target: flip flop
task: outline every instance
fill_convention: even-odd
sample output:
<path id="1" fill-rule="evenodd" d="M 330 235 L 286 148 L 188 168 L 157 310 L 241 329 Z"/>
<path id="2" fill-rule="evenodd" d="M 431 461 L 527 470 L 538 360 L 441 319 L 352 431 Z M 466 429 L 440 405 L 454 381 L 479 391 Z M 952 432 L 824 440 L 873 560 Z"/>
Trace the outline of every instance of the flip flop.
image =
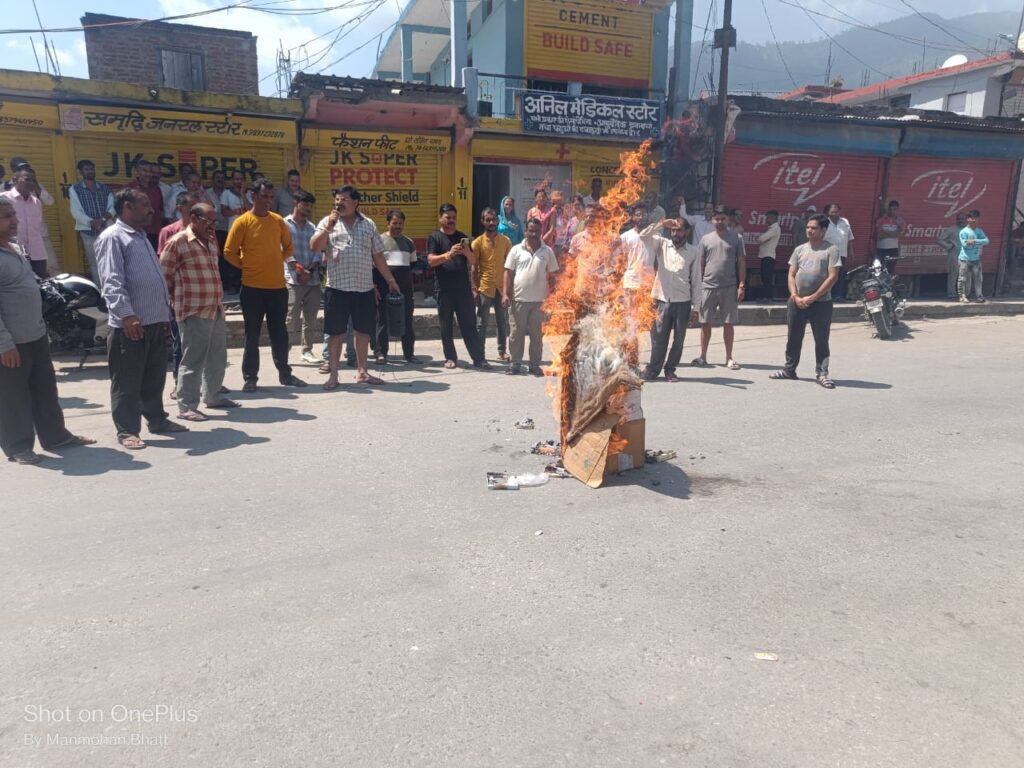
<path id="1" fill-rule="evenodd" d="M 835 383 L 825 374 L 816 376 L 816 380 L 819 385 L 826 389 L 835 389 Z"/>
<path id="2" fill-rule="evenodd" d="M 726 364 L 726 367 L 731 370 L 740 370 L 741 366 L 733 359 L 729 359 Z"/>
<path id="3" fill-rule="evenodd" d="M 325 362 L 320 365 L 318 370 L 322 374 L 330 374 L 330 367 L 329 363 Z"/>
<path id="4" fill-rule="evenodd" d="M 167 420 L 162 423 L 154 426 L 149 426 L 149 431 L 153 434 L 163 434 L 189 432 L 188 428 L 182 425 Z"/>
<path id="5" fill-rule="evenodd" d="M 364 378 L 357 378 L 356 382 L 360 384 L 371 385 L 385 385 L 387 382 L 380 378 L 376 376 L 372 375 L 368 375 Z"/>
<path id="6" fill-rule="evenodd" d="M 332 391 L 338 388 L 340 385 L 339 381 L 335 377 L 334 381 L 330 379 L 323 384 L 322 388 L 327 391 Z"/>
<path id="7" fill-rule="evenodd" d="M 43 457 L 31 451 L 27 451 L 8 457 L 8 461 L 14 463 L 21 465 L 35 465 L 40 463 L 43 461 Z"/>
<path id="8" fill-rule="evenodd" d="M 443 367 L 446 369 L 455 369 L 457 365 L 455 361 L 451 360 L 446 360 Z"/>
<path id="9" fill-rule="evenodd" d="M 784 369 L 780 369 L 772 372 L 769 376 L 769 379 L 780 380 L 780 379 L 791 380 L 797 380 L 797 375 L 793 372 L 789 372 Z"/>
<path id="10" fill-rule="evenodd" d="M 91 445 L 96 443 L 96 440 L 91 438 L 76 435 L 72 435 L 62 441 L 47 448 L 51 450 L 67 447 Z"/>
<path id="11" fill-rule="evenodd" d="M 138 435 L 128 435 L 117 439 L 121 446 L 129 450 L 140 450 L 146 448 L 146 444 Z"/>
<path id="12" fill-rule="evenodd" d="M 236 408 L 242 406 L 239 402 L 231 400 L 227 398 L 224 398 L 215 403 L 209 403 L 205 406 L 208 408 L 220 408 L 225 409 Z"/>
<path id="13" fill-rule="evenodd" d="M 200 422 L 208 420 L 207 416 L 199 411 L 186 411 L 178 414 L 179 419 L 192 422 Z"/>

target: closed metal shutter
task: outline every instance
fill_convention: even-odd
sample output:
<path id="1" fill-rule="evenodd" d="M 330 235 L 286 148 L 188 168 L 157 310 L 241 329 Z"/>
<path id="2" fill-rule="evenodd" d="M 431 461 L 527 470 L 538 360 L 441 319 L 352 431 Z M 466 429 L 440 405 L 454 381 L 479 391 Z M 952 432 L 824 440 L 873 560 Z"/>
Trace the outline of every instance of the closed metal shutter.
<path id="1" fill-rule="evenodd" d="M 39 131 L 28 129 L 0 129 L 0 183 L 9 181 L 12 175 L 11 161 L 15 158 L 24 158 L 35 170 L 39 184 L 54 197 L 55 203 L 43 207 L 43 216 L 58 259 L 62 265 L 78 262 L 77 251 L 71 260 L 64 255 L 64 245 L 58 219 L 60 209 L 68 210 L 70 205 L 66 185 L 58 182 L 54 166 L 53 131 Z M 77 244 L 70 244 L 72 248 L 77 249 Z"/>
<path id="2" fill-rule="evenodd" d="M 439 198 L 439 165 L 444 155 L 433 153 L 346 151 L 313 149 L 310 166 L 313 182 L 312 191 L 317 199 L 314 218 L 317 222 L 333 208 L 332 189 L 347 185 L 355 186 L 361 194 L 360 212 L 373 220 L 381 232 L 386 231 L 386 211 L 399 208 L 406 215 L 405 234 L 422 249 L 429 234 L 437 229 Z M 460 228 L 468 232 L 472 226 L 464 217 Z"/>
<path id="3" fill-rule="evenodd" d="M 902 259 L 899 270 L 907 274 L 947 273 L 947 252 L 935 241 L 946 228 L 955 225 L 956 213 L 977 209 L 981 212 L 981 226 L 991 242 L 982 249 L 982 271 L 994 271 L 1005 248 L 1010 212 L 1009 208 L 1010 192 L 1015 172 L 1016 161 L 972 159 L 966 160 L 906 155 L 899 155 L 891 161 L 886 198 L 900 201 L 900 213 L 907 225 L 907 231 L 900 241 Z"/>
<path id="4" fill-rule="evenodd" d="M 806 152 L 730 144 L 726 147 L 722 189 L 722 204 L 741 210 L 749 263 L 753 265 L 757 260 L 757 237 L 767 229 L 764 211 L 774 209 L 779 212 L 782 235 L 776 258 L 788 260 L 794 246 L 791 227 L 809 205 L 814 205 L 821 214 L 828 203 L 838 203 L 853 232 L 852 255 L 845 266 L 850 267 L 865 263 L 873 248 L 872 232 L 876 201 L 881 183 L 883 162 L 881 157 L 820 152 Z"/>
<path id="5" fill-rule="evenodd" d="M 119 188 L 133 181 L 135 177 L 135 165 L 142 159 L 159 163 L 164 183 L 173 183 L 179 179 L 178 167 L 183 161 L 192 164 L 200 175 L 206 188 L 211 185 L 213 171 L 222 170 L 229 173 L 235 170 L 242 170 L 249 181 L 254 171 L 260 171 L 277 186 L 284 185 L 286 172 L 285 149 L 279 146 L 217 141 L 201 138 L 183 138 L 160 136 L 138 136 L 124 135 L 115 139 L 90 136 L 75 137 L 73 141 L 75 163 L 82 159 L 90 159 L 95 163 L 97 179 L 114 188 Z"/>

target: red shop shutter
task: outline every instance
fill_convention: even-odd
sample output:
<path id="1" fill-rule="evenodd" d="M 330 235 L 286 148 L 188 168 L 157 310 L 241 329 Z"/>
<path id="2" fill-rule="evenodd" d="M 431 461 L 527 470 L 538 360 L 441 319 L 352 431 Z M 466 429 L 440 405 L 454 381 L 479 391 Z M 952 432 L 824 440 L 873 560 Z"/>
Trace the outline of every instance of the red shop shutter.
<path id="1" fill-rule="evenodd" d="M 985 272 L 995 271 L 1004 249 L 1009 215 L 1008 204 L 1015 168 L 1015 162 L 1002 160 L 956 159 L 901 155 L 892 159 L 888 187 L 888 198 L 900 201 L 900 213 L 907 225 L 907 232 L 900 242 L 902 261 L 899 268 L 904 274 L 946 273 L 947 253 L 936 241 L 945 228 L 955 225 L 956 213 L 977 209 L 981 212 L 980 224 L 991 243 L 982 249 L 982 267 Z"/>
<path id="2" fill-rule="evenodd" d="M 841 206 L 843 216 L 849 220 L 854 235 L 853 256 L 846 266 L 864 264 L 872 247 L 871 237 L 875 203 L 882 178 L 882 159 L 875 156 L 796 151 L 731 144 L 726 147 L 722 189 L 722 204 L 743 210 L 743 224 L 750 265 L 757 261 L 757 237 L 766 230 L 764 211 L 771 209 L 778 210 L 783 234 L 777 252 L 778 261 L 787 260 L 793 248 L 792 224 L 812 204 L 822 214 L 827 203 L 836 203 Z"/>

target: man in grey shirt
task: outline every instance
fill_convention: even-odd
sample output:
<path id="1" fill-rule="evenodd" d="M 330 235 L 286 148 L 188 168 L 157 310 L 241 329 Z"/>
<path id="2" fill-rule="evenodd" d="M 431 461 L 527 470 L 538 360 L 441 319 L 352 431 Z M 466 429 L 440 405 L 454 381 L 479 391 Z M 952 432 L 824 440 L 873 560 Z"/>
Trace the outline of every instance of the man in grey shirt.
<path id="1" fill-rule="evenodd" d="M 156 434 L 188 431 L 186 427 L 168 420 L 168 413 L 163 409 L 162 395 L 167 373 L 167 335 L 170 318 L 169 298 L 165 277 L 155 252 L 145 235 L 145 229 L 152 216 L 156 215 L 146 194 L 136 188 L 126 187 L 114 194 L 114 205 L 117 221 L 96 239 L 97 262 L 102 294 L 108 309 L 111 334 L 108 340 L 108 364 L 111 380 L 112 415 L 119 443 L 126 449 L 137 450 L 147 447 L 139 436 L 142 416 L 146 418 L 150 432 Z"/>
<path id="2" fill-rule="evenodd" d="M 35 275 L 20 247 L 11 241 L 16 236 L 18 222 L 13 204 L 7 198 L 0 198 L 0 446 L 9 461 L 25 465 L 36 464 L 44 459 L 32 450 L 37 434 L 42 448 L 50 451 L 64 447 L 93 444 L 95 440 L 74 435 L 67 430 L 59 402 L 54 370 L 49 351 L 49 341 L 42 315 L 42 304 L 39 285 Z"/>
<path id="3" fill-rule="evenodd" d="M 700 367 L 707 366 L 707 353 L 714 325 L 722 324 L 726 356 L 726 367 L 737 371 L 740 367 L 733 356 L 734 327 L 739 318 L 738 304 L 744 298 L 746 273 L 745 252 L 740 236 L 729 229 L 728 209 L 720 205 L 716 210 L 712 219 L 715 230 L 704 236 L 697 245 L 703 273 L 700 305 L 701 339 L 701 355 L 692 361 L 692 365 Z"/>
<path id="4" fill-rule="evenodd" d="M 806 227 L 807 242 L 797 247 L 790 258 L 788 280 L 790 295 L 787 316 L 788 331 L 784 367 L 769 376 L 773 379 L 796 379 L 806 327 L 810 323 L 815 343 L 816 381 L 824 388 L 832 390 L 835 386 L 828 373 L 830 355 L 829 338 L 833 307 L 831 289 L 838 279 L 841 260 L 838 248 L 824 239 L 830 223 L 826 215 L 814 215 L 808 219 Z"/>

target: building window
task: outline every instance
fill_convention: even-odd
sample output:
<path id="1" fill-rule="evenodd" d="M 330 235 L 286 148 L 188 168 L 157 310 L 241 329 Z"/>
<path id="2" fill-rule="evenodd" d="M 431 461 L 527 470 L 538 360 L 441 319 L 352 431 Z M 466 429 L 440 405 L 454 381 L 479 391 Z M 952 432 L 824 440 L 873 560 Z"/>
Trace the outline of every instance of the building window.
<path id="1" fill-rule="evenodd" d="M 163 86 L 185 90 L 206 90 L 205 69 L 202 53 L 178 50 L 160 49 L 163 82 Z"/>
<path id="2" fill-rule="evenodd" d="M 966 114 L 967 110 L 967 92 L 958 92 L 947 95 L 945 110 L 951 112 L 958 114 Z"/>
<path id="3" fill-rule="evenodd" d="M 911 104 L 911 98 L 910 94 L 900 95 L 901 96 L 894 97 L 889 100 L 889 107 L 896 109 L 909 109 Z"/>
<path id="4" fill-rule="evenodd" d="M 482 19 L 484 20 L 488 18 L 491 14 L 493 10 L 493 0 L 484 0 L 482 4 Z"/>

